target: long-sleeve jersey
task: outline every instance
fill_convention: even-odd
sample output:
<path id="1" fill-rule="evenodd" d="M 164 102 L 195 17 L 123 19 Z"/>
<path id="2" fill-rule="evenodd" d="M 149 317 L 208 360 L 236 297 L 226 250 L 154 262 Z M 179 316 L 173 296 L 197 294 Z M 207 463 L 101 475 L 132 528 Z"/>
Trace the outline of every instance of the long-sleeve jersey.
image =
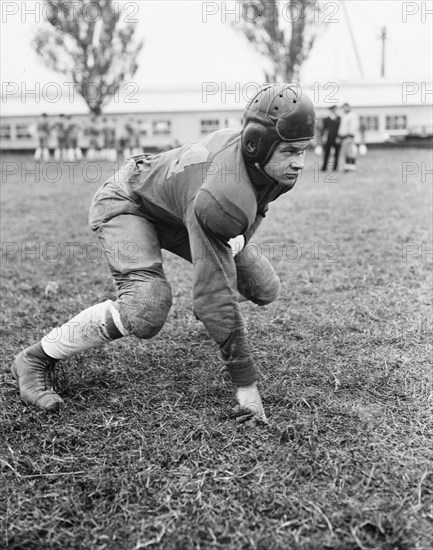
<path id="1" fill-rule="evenodd" d="M 141 155 L 128 159 L 120 171 L 107 182 L 96 194 L 94 204 L 111 198 L 109 210 L 102 208 L 99 220 L 90 220 L 94 229 L 100 223 L 120 214 L 134 214 L 148 219 L 158 228 L 166 229 L 169 235 L 187 230 L 193 267 L 193 295 L 195 312 L 219 346 L 233 381 L 239 385 L 248 385 L 258 378 L 248 343 L 238 303 L 236 266 L 228 241 L 232 238 L 242 234 L 248 242 L 265 215 L 267 204 L 286 191 L 287 187 L 279 184 L 267 176 L 260 167 L 245 165 L 241 152 L 240 133 L 228 129 L 215 132 L 200 142 L 155 155 Z"/>
<path id="2" fill-rule="evenodd" d="M 37 125 L 37 130 L 38 136 L 42 137 L 43 138 L 49 138 L 51 129 L 49 122 L 42 120 Z"/>

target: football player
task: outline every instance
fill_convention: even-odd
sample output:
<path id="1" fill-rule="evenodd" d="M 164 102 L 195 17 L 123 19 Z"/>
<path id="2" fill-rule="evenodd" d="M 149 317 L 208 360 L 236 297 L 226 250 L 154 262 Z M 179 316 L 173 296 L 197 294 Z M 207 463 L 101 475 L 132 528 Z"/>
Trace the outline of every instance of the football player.
<path id="1" fill-rule="evenodd" d="M 63 406 L 63 400 L 47 383 L 47 375 L 53 363 L 102 344 L 130 335 L 145 339 L 153 337 L 162 329 L 172 303 L 171 287 L 164 274 L 161 249 L 167 250 L 193 263 L 193 296 L 195 313 L 220 347 L 222 358 L 236 390 L 239 412 L 249 418 L 267 421 L 257 385 L 258 373 L 248 342 L 239 306 L 239 295 L 262 307 L 278 298 L 280 281 L 270 262 L 261 254 L 259 259 L 248 243 L 265 216 L 269 203 L 294 187 L 304 167 L 304 156 L 315 129 L 315 111 L 311 100 L 295 85 L 274 84 L 264 86 L 245 108 L 242 130 L 221 129 L 208 135 L 203 141 L 155 155 L 144 154 L 129 158 L 120 170 L 97 191 L 90 208 L 90 227 L 96 232 L 118 291 L 118 298 L 91 306 L 20 353 L 12 364 L 12 372 L 19 384 L 21 400 L 49 412 Z"/>
<path id="2" fill-rule="evenodd" d="M 48 115 L 45 113 L 43 113 L 40 120 L 37 125 L 38 145 L 35 152 L 34 156 L 34 160 L 39 162 L 42 158 L 45 161 L 49 161 L 50 157 L 49 146 L 51 130 L 50 124 L 48 120 Z"/>

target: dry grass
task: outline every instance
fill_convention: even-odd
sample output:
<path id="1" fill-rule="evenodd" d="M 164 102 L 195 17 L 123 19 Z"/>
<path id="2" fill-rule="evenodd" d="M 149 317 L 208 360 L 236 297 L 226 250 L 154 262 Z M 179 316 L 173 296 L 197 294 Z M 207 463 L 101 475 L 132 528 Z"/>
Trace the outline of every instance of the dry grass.
<path id="1" fill-rule="evenodd" d="M 190 266 L 167 253 L 165 265 L 176 299 L 164 330 L 149 343 L 130 338 L 64 362 L 57 381 L 68 408 L 53 417 L 23 407 L 8 371 L 15 354 L 79 310 L 114 292 L 103 261 L 88 261 L 94 239 L 86 224 L 88 203 L 99 182 L 83 182 L 78 168 L 72 182 L 64 165 L 61 181 L 34 183 L 34 175 L 2 177 L 3 229 L 1 442 L 0 459 L 2 482 L 0 547 L 11 549 L 159 549 L 428 550 L 433 539 L 432 364 L 431 255 L 423 254 L 422 242 L 431 248 L 431 190 L 420 174 L 402 182 L 402 162 L 428 162 L 425 152 L 416 150 L 372 151 L 355 175 L 339 175 L 337 182 L 314 182 L 315 172 L 307 169 L 296 189 L 275 203 L 257 236 L 262 252 L 272 256 L 283 283 L 282 299 L 265 308 L 242 304 L 250 337 L 263 376 L 262 395 L 273 426 L 248 428 L 228 419 L 234 391 L 218 374 L 221 364 L 216 347 L 192 315 Z M 100 182 L 111 172 L 105 163 Z M 28 253 L 36 242 L 41 254 Z M 413 252 L 404 262 L 403 251 Z M 34 164 L 26 158 L 26 169 Z"/>

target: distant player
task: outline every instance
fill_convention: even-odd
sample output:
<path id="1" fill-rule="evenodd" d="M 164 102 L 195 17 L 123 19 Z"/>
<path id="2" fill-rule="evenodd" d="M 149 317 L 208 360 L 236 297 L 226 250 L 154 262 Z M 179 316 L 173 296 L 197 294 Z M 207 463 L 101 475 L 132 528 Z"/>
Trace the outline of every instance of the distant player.
<path id="1" fill-rule="evenodd" d="M 117 161 L 116 136 L 116 126 L 112 119 L 104 118 L 102 122 L 103 135 L 104 143 L 103 154 L 103 158 L 106 160 Z"/>
<path id="2" fill-rule="evenodd" d="M 137 155 L 142 153 L 140 145 L 140 132 L 139 127 L 136 121 L 133 117 L 130 117 L 125 125 L 126 139 L 126 147 L 124 153 L 125 158 L 131 155 Z"/>
<path id="3" fill-rule="evenodd" d="M 66 116 L 66 140 L 67 156 L 68 160 L 72 162 L 76 160 L 80 161 L 83 158 L 81 149 L 78 142 L 80 129 L 78 123 L 74 121 L 71 115 Z"/>
<path id="4" fill-rule="evenodd" d="M 112 118 L 111 121 L 112 136 L 113 150 L 113 158 L 110 160 L 116 161 L 119 153 L 121 151 L 120 140 L 119 129 L 117 121 L 115 118 Z"/>
<path id="5" fill-rule="evenodd" d="M 359 122 L 358 115 L 354 112 L 349 104 L 345 103 L 343 106 L 343 113 L 339 130 L 339 136 L 342 141 L 342 149 L 345 160 L 344 171 L 355 171 L 357 167 L 358 148 L 357 145 L 359 142 Z"/>
<path id="6" fill-rule="evenodd" d="M 92 161 L 101 159 L 103 155 L 104 141 L 104 131 L 103 124 L 99 116 L 93 115 L 92 114 L 89 125 L 86 130 L 86 134 L 88 135 L 88 141 L 89 139 L 87 154 L 87 159 Z"/>
<path id="7" fill-rule="evenodd" d="M 145 151 L 146 142 L 147 138 L 147 125 L 142 122 L 144 121 L 140 119 L 137 125 L 137 129 L 139 153 L 140 154 Z"/>
<path id="8" fill-rule="evenodd" d="M 54 157 L 56 161 L 67 160 L 67 124 L 64 114 L 60 114 L 59 118 L 55 124 L 56 145 L 54 153 Z"/>
<path id="9" fill-rule="evenodd" d="M 257 385 L 258 373 L 252 356 L 239 305 L 239 295 L 261 306 L 276 300 L 280 291 L 280 281 L 271 264 L 262 254 L 257 258 L 256 247 L 248 244 L 266 214 L 269 203 L 293 188 L 303 170 L 305 151 L 314 135 L 315 115 L 313 103 L 293 84 L 266 85 L 246 107 L 242 131 L 223 129 L 210 134 L 200 142 L 155 155 L 140 155 L 128 159 L 122 168 L 97 191 L 90 210 L 90 226 L 96 231 L 118 290 L 118 297 L 90 307 L 19 354 L 12 365 L 12 373 L 19 383 L 21 399 L 26 403 L 47 411 L 57 410 L 64 402 L 47 384 L 47 374 L 52 364 L 94 347 L 131 335 L 144 339 L 151 338 L 159 332 L 164 324 L 172 303 L 171 289 L 163 270 L 161 248 L 170 251 L 193 264 L 193 297 L 195 313 L 217 343 L 236 391 L 240 417 L 267 421 Z"/>
<path id="10" fill-rule="evenodd" d="M 34 157 L 35 161 L 40 161 L 41 159 L 45 161 L 49 161 L 50 157 L 49 144 L 51 129 L 47 114 L 43 113 L 40 120 L 37 125 L 38 148 L 36 148 Z"/>

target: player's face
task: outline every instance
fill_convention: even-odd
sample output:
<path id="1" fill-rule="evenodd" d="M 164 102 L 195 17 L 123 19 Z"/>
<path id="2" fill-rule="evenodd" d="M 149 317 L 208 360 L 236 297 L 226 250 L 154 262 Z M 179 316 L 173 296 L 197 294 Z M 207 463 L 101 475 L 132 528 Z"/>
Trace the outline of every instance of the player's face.
<path id="1" fill-rule="evenodd" d="M 304 167 L 305 153 L 310 141 L 297 141 L 292 143 L 283 142 L 279 143 L 272 156 L 269 162 L 264 166 L 263 170 L 268 175 L 279 183 L 291 189 L 295 184 L 299 177 Z"/>

